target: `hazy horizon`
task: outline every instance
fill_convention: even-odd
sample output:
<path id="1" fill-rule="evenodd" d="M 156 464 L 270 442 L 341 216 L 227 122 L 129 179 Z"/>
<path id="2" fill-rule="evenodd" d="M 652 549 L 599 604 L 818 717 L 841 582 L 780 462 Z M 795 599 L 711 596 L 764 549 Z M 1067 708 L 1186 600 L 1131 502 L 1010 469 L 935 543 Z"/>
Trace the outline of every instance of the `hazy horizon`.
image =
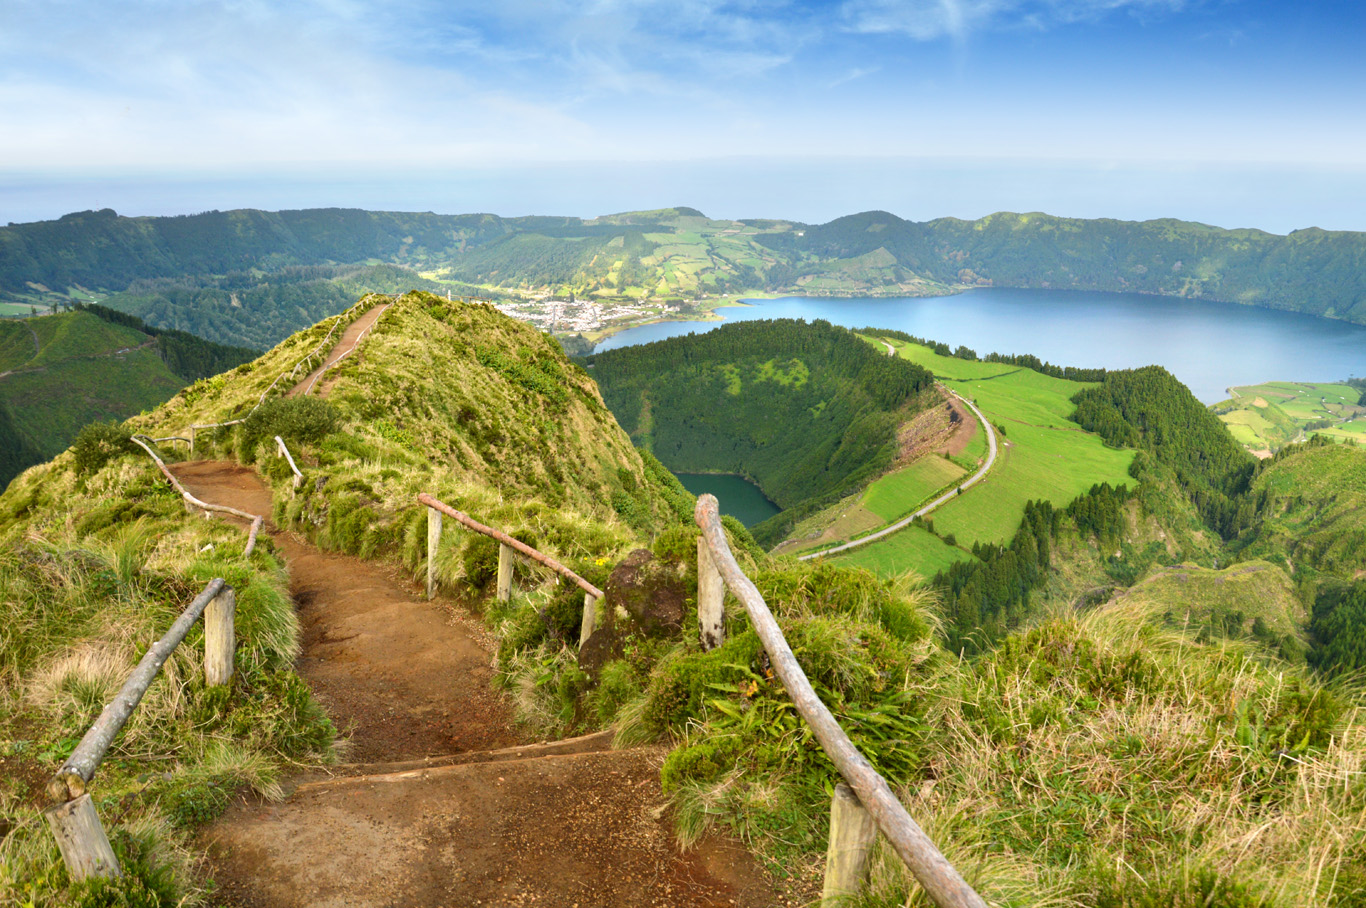
<path id="1" fill-rule="evenodd" d="M 138 0 L 112 7 L 81 0 L 56 5 L 10 2 L 0 40 L 0 223 L 51 219 L 72 211 L 110 207 L 129 215 L 192 213 L 209 209 L 327 207 L 581 216 L 677 205 L 695 206 L 713 217 L 773 217 L 816 223 L 862 210 L 884 209 L 910 220 L 979 216 L 1001 210 L 1137 220 L 1166 217 L 1283 233 L 1304 227 L 1366 231 L 1366 103 L 1359 90 L 1366 67 L 1355 46 L 1366 12 L 1346 2 L 1288 5 L 1258 0 L 848 0 L 840 3 L 602 0 L 591 3 L 394 4 L 377 0 L 227 0 L 187 5 Z"/>

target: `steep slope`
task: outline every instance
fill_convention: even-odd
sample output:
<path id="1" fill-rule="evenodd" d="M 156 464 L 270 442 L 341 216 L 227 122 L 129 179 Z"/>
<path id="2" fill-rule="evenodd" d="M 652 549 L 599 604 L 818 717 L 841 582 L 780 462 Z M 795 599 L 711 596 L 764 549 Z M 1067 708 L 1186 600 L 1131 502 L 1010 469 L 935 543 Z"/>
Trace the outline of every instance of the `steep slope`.
<path id="1" fill-rule="evenodd" d="M 158 405 L 193 380 L 248 360 L 255 351 L 218 346 L 182 332 L 148 329 L 137 319 L 98 306 L 89 309 L 4 323 L 6 330 L 0 341 L 0 360 L 6 364 L 0 378 L 0 457 L 0 488 L 25 468 L 62 452 L 87 423 L 120 419 Z"/>
<path id="2" fill-rule="evenodd" d="M 418 493 L 429 492 L 456 506 L 483 513 L 524 512 L 526 522 L 556 527 L 566 545 L 579 521 L 615 528 L 607 535 L 620 539 L 678 521 L 687 501 L 668 502 L 681 489 L 667 472 L 635 450 L 607 410 L 590 376 L 567 360 L 555 340 L 483 304 L 453 303 L 427 293 L 409 293 L 397 299 L 376 323 L 359 354 L 342 361 L 325 380 L 328 403 L 336 412 L 340 430 L 297 451 L 308 478 L 289 506 L 289 519 L 302 522 L 329 546 L 370 554 L 380 548 L 405 545 L 410 558 L 419 558 L 423 512 L 414 502 Z M 341 322 L 332 318 L 285 341 L 265 356 L 230 373 L 187 388 L 154 414 L 131 421 L 151 435 L 177 434 L 190 424 L 220 423 L 247 416 L 267 389 L 328 337 Z M 287 468 L 274 458 L 273 437 L 279 428 L 260 415 L 243 427 L 200 436 L 201 441 L 250 463 L 261 460 L 273 474 Z"/>
<path id="3" fill-rule="evenodd" d="M 1311 442 L 1283 449 L 1277 456 L 1261 463 L 1252 484 L 1252 492 L 1260 504 L 1260 523 L 1245 544 L 1247 553 L 1254 556 L 1281 553 L 1293 563 L 1350 579 L 1366 576 L 1366 452 L 1357 446 L 1333 444 L 1326 439 L 1314 438 Z"/>

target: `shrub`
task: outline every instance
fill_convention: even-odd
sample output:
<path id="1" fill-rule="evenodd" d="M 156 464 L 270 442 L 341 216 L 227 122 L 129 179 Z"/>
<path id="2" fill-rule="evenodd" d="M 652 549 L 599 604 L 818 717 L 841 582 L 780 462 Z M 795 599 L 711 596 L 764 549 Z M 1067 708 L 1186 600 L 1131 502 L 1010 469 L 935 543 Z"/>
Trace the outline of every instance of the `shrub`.
<path id="1" fill-rule="evenodd" d="M 117 422 L 104 423 L 91 423 L 82 428 L 71 448 L 77 475 L 84 476 L 95 473 L 113 458 L 138 450 L 131 440 L 132 430 Z"/>
<path id="2" fill-rule="evenodd" d="M 260 441 L 267 441 L 277 435 L 294 444 L 315 443 L 336 431 L 340 422 L 340 414 L 330 403 L 317 398 L 300 397 L 296 398 L 270 398 L 247 417 L 241 427 L 242 453 L 248 456 Z"/>

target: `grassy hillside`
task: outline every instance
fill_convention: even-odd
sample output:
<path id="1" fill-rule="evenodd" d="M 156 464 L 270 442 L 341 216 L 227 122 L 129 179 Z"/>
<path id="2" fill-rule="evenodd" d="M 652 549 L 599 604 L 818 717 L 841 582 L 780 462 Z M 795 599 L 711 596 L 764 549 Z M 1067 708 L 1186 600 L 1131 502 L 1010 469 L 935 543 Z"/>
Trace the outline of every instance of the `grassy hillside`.
<path id="1" fill-rule="evenodd" d="M 1247 553 L 1264 557 L 1279 555 L 1293 563 L 1350 579 L 1366 573 L 1366 452 L 1358 447 L 1318 442 L 1286 448 L 1273 459 L 1263 462 L 1252 482 L 1252 494 L 1262 501 L 1259 526 L 1242 542 Z"/>
<path id="2" fill-rule="evenodd" d="M 1118 595 L 1117 599 L 1158 626 L 1205 639 L 1257 639 L 1292 658 L 1301 658 L 1306 649 L 1309 616 L 1288 575 L 1279 565 L 1253 560 L 1217 571 L 1191 564 L 1178 564 L 1158 571 Z"/>
<path id="3" fill-rule="evenodd" d="M 425 556 L 424 512 L 414 501 L 425 490 L 462 509 L 527 525 L 559 526 L 563 543 L 593 549 L 675 522 L 688 503 L 669 504 L 669 496 L 686 495 L 667 472 L 637 452 L 612 418 L 590 376 L 568 360 L 554 339 L 485 305 L 453 302 L 421 292 L 401 296 L 373 327 L 360 353 L 345 360 L 329 382 L 328 401 L 340 429 L 293 452 L 309 479 L 279 517 L 298 523 L 326 546 L 362 553 L 402 549 L 410 560 Z M 324 340 L 331 327 L 388 298 L 370 298 L 354 310 L 291 337 L 266 355 L 229 373 L 188 387 L 152 415 L 132 419 L 132 424 L 152 435 L 178 433 L 191 423 L 219 423 L 249 414 L 269 385 Z M 259 460 L 272 475 L 282 476 L 283 464 L 274 458 L 270 429 L 289 422 L 288 415 L 260 416 L 244 429 L 230 429 L 204 442 L 249 463 Z M 581 519 L 613 528 L 600 540 L 587 530 L 579 540 L 567 528 Z"/>
<path id="4" fill-rule="evenodd" d="M 334 729 L 293 669 L 300 635 L 286 577 L 268 539 L 246 558 L 242 529 L 189 514 L 144 453 L 119 450 L 78 470 L 70 452 L 28 471 L 0 495 L 0 762 L 0 902 L 17 905 L 173 905 L 205 898 L 191 842 L 195 826 L 218 815 L 239 790 L 278 801 L 285 769 L 331 762 Z M 71 885 L 41 811 L 47 805 L 43 787 L 145 652 L 212 577 L 224 577 L 236 590 L 236 672 L 231 691 L 204 686 L 202 624 L 194 629 L 166 666 L 101 767 L 92 790 L 127 878 L 110 890 Z"/>
<path id="5" fill-rule="evenodd" d="M 138 320 L 98 308 L 0 323 L 0 363 L 8 374 L 0 376 L 0 446 L 7 451 L 0 463 L 0 487 L 23 469 L 56 455 L 71 443 L 81 428 L 91 422 L 120 420 L 161 403 L 194 379 L 237 364 L 253 356 L 253 351 L 219 346 L 180 332 L 148 330 Z"/>

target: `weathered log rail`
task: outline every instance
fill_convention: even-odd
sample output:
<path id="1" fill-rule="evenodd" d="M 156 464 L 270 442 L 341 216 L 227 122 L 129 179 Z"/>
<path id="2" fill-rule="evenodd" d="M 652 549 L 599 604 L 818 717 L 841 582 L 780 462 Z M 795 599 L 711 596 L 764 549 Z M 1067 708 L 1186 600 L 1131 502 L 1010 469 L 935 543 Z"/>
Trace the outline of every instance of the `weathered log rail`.
<path id="1" fill-rule="evenodd" d="M 702 620 L 704 646 L 720 644 L 719 631 L 709 645 L 706 630 L 707 615 L 719 625 L 725 588 L 729 588 L 744 607 L 776 673 L 802 717 L 845 780 L 849 790 L 837 790 L 832 806 L 832 825 L 823 902 L 830 905 L 854 893 L 861 884 L 877 828 L 883 834 L 933 902 L 941 908 L 986 908 L 986 902 L 968 885 L 900 803 L 885 780 L 854 745 L 815 692 L 754 583 L 742 571 L 731 552 L 720 519 L 717 498 L 707 493 L 699 497 L 694 517 L 703 534 L 699 542 L 699 616 Z M 865 820 L 870 813 L 876 827 Z"/>
<path id="2" fill-rule="evenodd" d="M 145 654 L 113 700 L 109 702 L 49 783 L 46 790 L 54 805 L 44 811 L 72 879 L 79 880 L 94 876 L 112 877 L 121 875 L 121 870 L 87 789 L 115 739 L 141 701 L 156 675 L 202 615 L 205 623 L 205 683 L 211 686 L 228 685 L 234 672 L 236 598 L 234 590 L 221 578 L 214 578 L 186 608 L 169 629 Z"/>
<path id="3" fill-rule="evenodd" d="M 144 435 L 133 435 L 131 440 L 149 454 L 164 476 L 181 496 L 188 510 L 224 513 L 250 521 L 250 526 L 248 542 L 243 554 L 248 557 L 254 549 L 259 533 L 264 521 L 264 516 L 253 514 L 227 506 L 207 503 L 199 499 L 185 489 L 159 456 L 144 440 L 152 441 Z"/>
<path id="4" fill-rule="evenodd" d="M 389 304 L 386 303 L 371 324 L 366 327 L 357 337 L 352 346 L 333 362 L 324 366 L 313 379 L 300 396 L 308 396 L 321 379 L 332 369 L 337 366 L 358 348 L 360 344 L 373 329 Z"/>
<path id="5" fill-rule="evenodd" d="M 304 478 L 302 473 L 297 466 L 283 439 L 278 434 L 275 438 L 277 446 L 277 455 L 285 458 L 293 474 L 292 485 L 293 489 L 297 490 L 300 486 Z"/>
<path id="6" fill-rule="evenodd" d="M 575 583 L 586 594 L 580 630 L 580 643 L 586 642 L 596 628 L 598 609 L 604 597 L 604 592 L 555 559 L 496 529 L 487 526 L 426 493 L 418 495 L 418 502 L 428 508 L 427 597 L 434 597 L 436 590 L 436 558 L 443 526 L 443 515 L 450 517 L 468 529 L 496 540 L 500 545 L 496 591 L 497 599 L 506 602 L 511 598 L 514 553 L 519 554 L 552 570 Z"/>

